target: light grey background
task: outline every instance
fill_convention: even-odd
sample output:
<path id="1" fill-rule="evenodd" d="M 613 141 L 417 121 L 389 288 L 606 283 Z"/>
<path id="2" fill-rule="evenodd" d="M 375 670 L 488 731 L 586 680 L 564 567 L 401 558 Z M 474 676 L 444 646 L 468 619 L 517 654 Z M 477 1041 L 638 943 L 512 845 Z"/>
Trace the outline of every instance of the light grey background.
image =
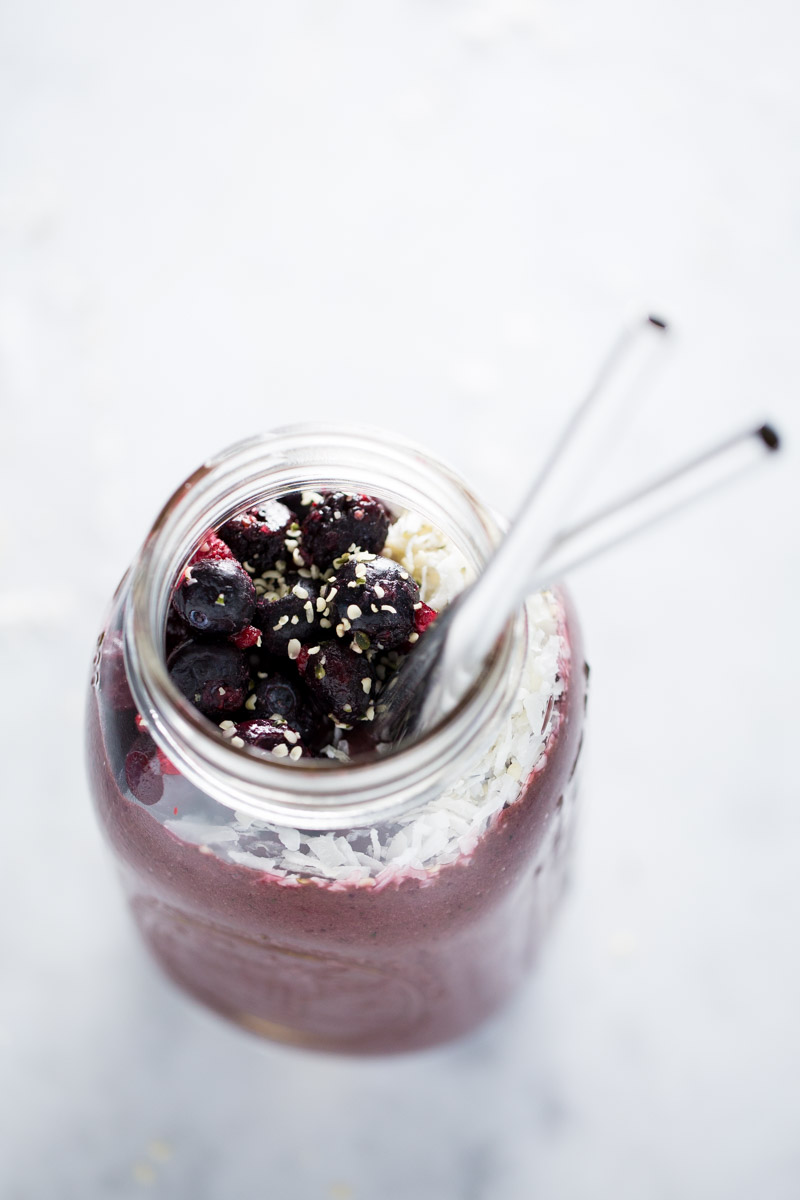
<path id="1" fill-rule="evenodd" d="M 12 1200 L 174 1197 L 196 1200 L 476 1200 L 796 1197 L 800 1192 L 800 971 L 798 960 L 800 810 L 792 752 L 798 733 L 798 596 L 796 423 L 800 170 L 797 4 L 720 5 L 719 0 L 295 0 L 285 4 L 7 0 L 0 10 L 0 574 L 2 757 L 0 1068 L 0 1194 Z M 164 984 L 138 947 L 89 807 L 81 750 L 83 687 L 106 600 L 165 496 L 207 455 L 244 435 L 297 418 L 356 420 L 408 433 L 449 459 L 497 506 L 509 512 L 622 319 L 648 305 L 672 317 L 677 332 L 670 362 L 604 471 L 619 483 L 724 430 L 772 414 L 790 441 L 782 462 L 574 580 L 592 663 L 591 732 L 575 883 L 536 978 L 503 1019 L 462 1045 L 402 1061 L 351 1062 L 263 1046 L 191 1006 Z"/>

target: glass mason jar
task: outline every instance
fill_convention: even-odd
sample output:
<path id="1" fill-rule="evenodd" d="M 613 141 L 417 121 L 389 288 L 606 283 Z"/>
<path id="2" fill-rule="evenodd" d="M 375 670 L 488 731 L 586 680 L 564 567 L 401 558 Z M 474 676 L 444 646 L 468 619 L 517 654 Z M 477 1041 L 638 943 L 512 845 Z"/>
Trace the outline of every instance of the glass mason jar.
<path id="1" fill-rule="evenodd" d="M 497 522 L 459 477 L 413 445 L 359 430 L 299 425 L 241 443 L 199 468 L 168 501 L 115 595 L 106 627 L 98 641 L 88 703 L 88 764 L 94 800 L 140 932 L 167 974 L 194 997 L 242 1026 L 270 1038 L 328 1050 L 367 1053 L 411 1050 L 463 1035 L 497 1009 L 524 976 L 562 890 L 574 817 L 574 780 L 583 728 L 586 672 L 575 618 L 562 591 L 537 595 L 507 626 L 483 675 L 450 715 L 414 745 L 352 761 L 276 758 L 228 742 L 173 687 L 165 666 L 165 632 L 172 586 L 207 532 L 241 510 L 292 491 L 333 489 L 377 495 L 393 509 L 417 512 L 463 554 L 472 570 L 479 571 L 501 534 Z"/>

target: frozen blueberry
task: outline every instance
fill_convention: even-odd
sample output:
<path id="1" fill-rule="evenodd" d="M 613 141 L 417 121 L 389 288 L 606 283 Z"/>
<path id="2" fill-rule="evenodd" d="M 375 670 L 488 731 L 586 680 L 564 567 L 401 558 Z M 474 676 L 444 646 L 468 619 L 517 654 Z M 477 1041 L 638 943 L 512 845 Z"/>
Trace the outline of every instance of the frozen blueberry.
<path id="1" fill-rule="evenodd" d="M 262 645 L 267 652 L 281 656 L 295 657 L 300 645 L 319 640 L 321 636 L 325 636 L 325 627 L 320 624 L 323 617 L 322 606 L 317 603 L 320 593 L 320 581 L 297 576 L 287 580 L 291 585 L 289 592 L 281 598 L 271 600 L 265 597 L 258 601 L 254 621 L 262 632 Z"/>
<path id="2" fill-rule="evenodd" d="M 295 720 L 299 705 L 303 706 L 299 693 L 299 681 L 290 680 L 279 674 L 273 672 L 258 680 L 255 689 L 255 697 L 252 704 L 253 712 L 256 717 L 265 718 L 278 715 L 292 725 Z"/>
<path id="3" fill-rule="evenodd" d="M 288 507 L 297 518 L 301 521 L 307 514 L 314 503 L 320 503 L 323 498 L 320 493 L 313 491 L 296 492 L 289 493 L 281 497 L 281 503 Z"/>
<path id="4" fill-rule="evenodd" d="M 322 501 L 314 505 L 302 521 L 302 546 L 304 551 L 320 569 L 326 569 L 353 545 L 364 551 L 376 553 L 383 549 L 390 522 L 390 513 L 382 502 L 366 495 L 352 496 L 338 491 L 324 497 Z"/>
<path id="5" fill-rule="evenodd" d="M 318 647 L 302 648 L 297 660 L 298 669 L 315 703 L 338 724 L 348 727 L 361 718 L 371 719 L 374 715 L 371 695 L 375 681 L 374 670 L 366 656 L 336 642 L 326 642 Z"/>
<path id="6" fill-rule="evenodd" d="M 156 745 L 148 733 L 142 731 L 134 740 L 125 760 L 125 778 L 128 788 L 139 801 L 146 805 L 155 805 L 163 795 L 163 775 L 178 774 L 177 769 Z"/>
<path id="7" fill-rule="evenodd" d="M 277 561 L 287 557 L 286 539 L 288 528 L 295 520 L 294 514 L 281 502 L 273 500 L 238 515 L 225 524 L 218 532 L 221 539 L 229 546 L 236 558 L 256 575 L 261 575 L 264 571 L 273 569 Z"/>
<path id="8" fill-rule="evenodd" d="M 148 806 L 158 803 L 163 794 L 163 780 L 158 759 L 150 739 L 146 734 L 136 739 L 125 760 L 125 780 L 130 791 L 140 802 Z"/>
<path id="9" fill-rule="evenodd" d="M 245 653 L 230 644 L 221 644 L 186 642 L 175 650 L 168 659 L 167 665 L 173 681 L 178 688 L 201 712 L 211 716 L 221 713 L 234 712 L 242 708 L 247 695 L 248 683 L 248 671 Z"/>
<path id="10" fill-rule="evenodd" d="M 176 609 L 173 597 L 167 616 L 165 635 L 166 651 L 168 655 L 179 645 L 191 637 L 192 633 L 187 623 Z"/>
<path id="11" fill-rule="evenodd" d="M 255 611 L 256 592 L 251 578 L 235 559 L 204 559 L 188 567 L 174 597 L 174 607 L 193 632 L 214 635 L 228 635 L 238 633 L 250 624 Z"/>
<path id="12" fill-rule="evenodd" d="M 258 718 L 234 724 L 229 722 L 224 722 L 221 727 L 224 737 L 236 746 L 251 745 L 263 751 L 270 751 L 275 757 L 295 760 L 301 757 L 308 757 L 308 752 L 298 732 L 280 718 L 276 720 Z"/>
<path id="13" fill-rule="evenodd" d="M 375 753 L 379 742 L 378 731 L 375 726 L 375 722 L 362 721 L 352 729 L 345 733 L 347 750 L 350 758 L 354 759 Z"/>
<path id="14" fill-rule="evenodd" d="M 246 702 L 245 708 L 251 708 L 256 717 L 281 717 L 293 728 L 299 731 L 304 741 L 313 753 L 318 753 L 331 739 L 333 732 L 333 723 L 327 715 L 319 710 L 302 682 L 295 677 L 290 678 L 274 670 L 257 679 L 255 692 Z"/>
<path id="15" fill-rule="evenodd" d="M 353 556 L 338 569 L 325 590 L 326 606 L 336 634 L 341 637 L 359 634 L 368 636 L 369 642 L 363 648 L 386 650 L 401 647 L 415 630 L 415 605 L 419 603 L 419 587 L 409 573 L 396 563 L 382 557 L 374 557 L 367 561 Z"/>

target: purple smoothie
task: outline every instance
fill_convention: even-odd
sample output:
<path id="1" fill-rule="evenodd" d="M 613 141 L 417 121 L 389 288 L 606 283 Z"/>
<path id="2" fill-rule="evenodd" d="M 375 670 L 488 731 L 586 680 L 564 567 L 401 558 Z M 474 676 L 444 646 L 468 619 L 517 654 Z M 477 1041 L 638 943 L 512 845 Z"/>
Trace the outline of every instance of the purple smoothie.
<path id="1" fill-rule="evenodd" d="M 585 675 L 578 626 L 568 606 L 561 632 L 565 649 L 559 667 L 563 685 L 545 752 L 511 804 L 496 814 L 470 854 L 448 864 L 378 885 L 371 879 L 354 886 L 310 876 L 290 879 L 229 861 L 210 850 L 181 840 L 129 793 L 123 763 L 137 732 L 113 638 L 107 638 L 101 668 L 102 683 L 92 689 L 89 711 L 89 762 L 92 787 L 103 828 L 113 848 L 139 930 L 166 972 L 191 995 L 240 1025 L 268 1037 L 320 1049 L 361 1053 L 398 1052 L 426 1047 L 463 1035 L 477 1026 L 508 998 L 528 969 L 563 888 L 574 816 L 574 775 L 581 743 L 585 697 Z M 193 793 L 206 804 L 216 804 L 178 776 L 163 775 L 164 796 L 182 804 Z"/>

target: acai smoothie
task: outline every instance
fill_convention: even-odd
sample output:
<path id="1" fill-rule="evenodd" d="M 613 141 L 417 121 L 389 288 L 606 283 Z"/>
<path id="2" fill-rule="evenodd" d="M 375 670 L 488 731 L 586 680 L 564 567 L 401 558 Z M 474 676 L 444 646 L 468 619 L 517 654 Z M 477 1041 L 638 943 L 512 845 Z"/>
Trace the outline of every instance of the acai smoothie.
<path id="1" fill-rule="evenodd" d="M 564 887 L 575 812 L 575 773 L 582 738 L 586 673 L 575 614 L 559 590 L 532 594 L 466 702 L 416 746 L 383 744 L 378 733 L 396 669 L 485 562 L 499 533 L 490 515 L 454 473 L 412 448 L 336 431 L 333 454 L 325 430 L 286 430 L 228 452 L 188 481 L 169 503 L 117 595 L 98 648 L 89 703 L 89 765 L 94 797 L 140 932 L 167 974 L 202 1003 L 258 1034 L 315 1048 L 362 1053 L 394 1052 L 430 1046 L 468 1032 L 497 1009 L 525 976 Z"/>

